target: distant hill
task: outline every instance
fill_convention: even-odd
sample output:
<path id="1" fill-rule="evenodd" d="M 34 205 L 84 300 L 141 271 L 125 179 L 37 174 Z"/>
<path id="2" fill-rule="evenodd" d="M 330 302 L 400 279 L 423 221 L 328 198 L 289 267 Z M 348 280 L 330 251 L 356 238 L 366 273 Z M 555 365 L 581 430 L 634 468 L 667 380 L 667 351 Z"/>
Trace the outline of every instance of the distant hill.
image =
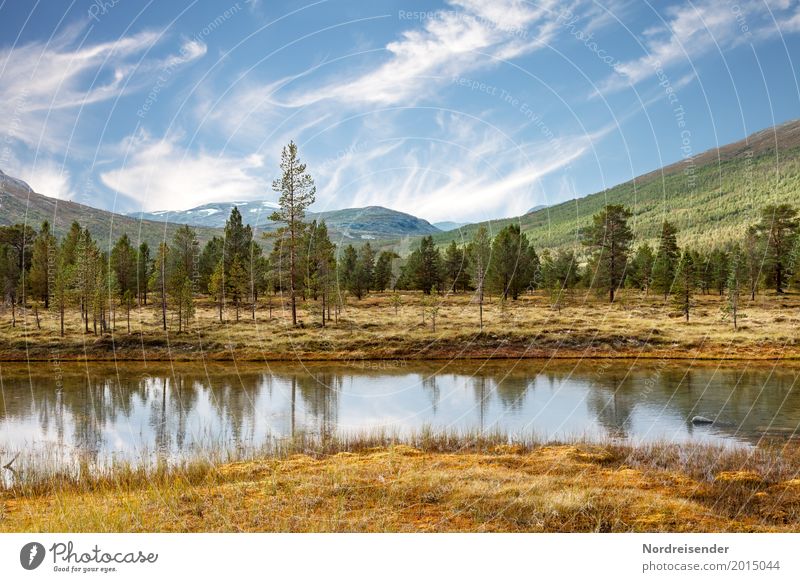
<path id="1" fill-rule="evenodd" d="M 324 220 L 333 238 L 341 239 L 368 240 L 432 234 L 442 232 L 438 228 L 424 220 L 405 213 L 378 206 L 307 213 L 306 220 Z M 128 216 L 157 221 L 168 221 L 208 227 L 223 228 L 233 207 L 237 206 L 242 214 L 244 221 L 260 231 L 272 231 L 281 226 L 268 219 L 278 205 L 270 201 L 246 201 L 242 202 L 218 203 L 207 204 L 183 211 L 159 211 L 147 213 L 135 213 Z"/>
<path id="2" fill-rule="evenodd" d="M 468 223 L 453 222 L 449 221 L 442 222 L 437 222 L 432 225 L 440 230 L 445 232 L 452 231 L 467 225 Z"/>
<path id="3" fill-rule="evenodd" d="M 544 204 L 540 204 L 533 207 L 526 212 L 526 214 L 528 214 L 547 208 L 548 206 Z"/>
<path id="4" fill-rule="evenodd" d="M 87 228 L 105 250 L 124 233 L 136 244 L 145 240 L 152 247 L 165 240 L 171 240 L 173 234 L 179 225 L 171 222 L 141 220 L 92 207 L 71 201 L 56 199 L 34 192 L 26 182 L 9 176 L 0 170 L 0 225 L 9 225 L 17 223 L 25 223 L 38 230 L 44 219 L 49 221 L 57 236 L 63 236 L 68 230 L 74 220 Z M 197 228 L 198 238 L 203 242 L 209 239 L 219 229 Z"/>
<path id="5" fill-rule="evenodd" d="M 675 223 L 679 231 L 679 243 L 706 247 L 724 244 L 741 236 L 747 225 L 758 220 L 760 211 L 767 204 L 790 203 L 800 207 L 800 119 L 752 134 L 743 140 L 704 152 L 693 157 L 638 177 L 630 181 L 597 193 L 531 212 L 519 217 L 485 222 L 493 233 L 511 223 L 517 223 L 537 247 L 580 246 L 579 230 L 589 224 L 592 216 L 608 204 L 623 204 L 633 211 L 632 227 L 639 241 L 655 239 L 662 220 L 667 219 Z M 478 226 L 472 223 L 459 231 L 435 235 L 434 240 L 441 245 L 473 235 Z"/>

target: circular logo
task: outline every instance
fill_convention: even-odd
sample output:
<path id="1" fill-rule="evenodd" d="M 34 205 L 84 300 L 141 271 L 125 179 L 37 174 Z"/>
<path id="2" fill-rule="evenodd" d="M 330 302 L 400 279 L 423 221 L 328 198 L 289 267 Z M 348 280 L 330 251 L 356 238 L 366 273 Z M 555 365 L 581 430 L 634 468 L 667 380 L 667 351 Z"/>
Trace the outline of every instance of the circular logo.
<path id="1" fill-rule="evenodd" d="M 37 542 L 30 542 L 23 546 L 20 552 L 20 562 L 23 568 L 27 570 L 33 570 L 41 565 L 45 557 L 45 549 L 43 545 Z"/>

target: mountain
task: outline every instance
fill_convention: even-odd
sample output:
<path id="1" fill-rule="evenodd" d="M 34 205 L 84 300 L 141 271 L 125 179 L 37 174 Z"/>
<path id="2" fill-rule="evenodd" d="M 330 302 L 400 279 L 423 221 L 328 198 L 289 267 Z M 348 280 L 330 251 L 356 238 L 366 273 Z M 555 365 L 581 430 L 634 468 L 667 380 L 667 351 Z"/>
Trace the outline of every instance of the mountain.
<path id="1" fill-rule="evenodd" d="M 547 208 L 548 206 L 544 204 L 540 204 L 535 206 L 528 210 L 525 214 L 529 214 Z"/>
<path id="2" fill-rule="evenodd" d="M 332 238 L 362 240 L 381 239 L 431 234 L 442 232 L 438 228 L 426 221 L 408 214 L 378 206 L 307 213 L 306 220 L 325 220 Z M 169 221 L 194 225 L 220 228 L 224 226 L 234 205 L 239 208 L 244 221 L 260 231 L 275 231 L 280 225 L 268 219 L 278 205 L 270 201 L 246 201 L 242 202 L 218 203 L 207 204 L 183 211 L 159 211 L 147 213 L 135 213 L 128 216 L 157 221 Z"/>
<path id="3" fill-rule="evenodd" d="M 493 233 L 509 224 L 517 223 L 537 247 L 580 247 L 580 229 L 590 224 L 591 218 L 607 204 L 622 204 L 633 211 L 631 225 L 638 240 L 654 240 L 664 219 L 668 219 L 678 227 L 680 244 L 701 247 L 717 246 L 741 237 L 746 227 L 759 219 L 761 209 L 768 204 L 789 203 L 797 206 L 800 202 L 800 120 L 795 120 L 752 134 L 743 140 L 707 151 L 600 192 L 535 211 L 519 217 L 484 222 Z M 464 227 L 457 233 L 452 232 L 435 235 L 434 240 L 441 245 L 473 236 L 478 225 L 473 224 Z"/>
<path id="4" fill-rule="evenodd" d="M 440 230 L 446 232 L 458 229 L 462 227 L 467 225 L 469 223 L 464 223 L 448 221 L 441 222 L 437 222 L 432 225 Z"/>
<path id="5" fill-rule="evenodd" d="M 38 230 L 44 219 L 49 221 L 57 236 L 63 236 L 68 230 L 73 221 L 77 221 L 83 226 L 87 227 L 95 239 L 99 241 L 102 248 L 108 248 L 123 234 L 127 234 L 136 245 L 145 240 L 153 249 L 162 241 L 171 239 L 178 224 L 136 219 L 71 201 L 56 199 L 34 192 L 30 186 L 21 180 L 9 176 L 0 170 L 0 225 L 9 225 L 17 223 L 24 223 Z M 198 238 L 203 242 L 209 239 L 218 230 L 206 228 L 198 228 Z"/>

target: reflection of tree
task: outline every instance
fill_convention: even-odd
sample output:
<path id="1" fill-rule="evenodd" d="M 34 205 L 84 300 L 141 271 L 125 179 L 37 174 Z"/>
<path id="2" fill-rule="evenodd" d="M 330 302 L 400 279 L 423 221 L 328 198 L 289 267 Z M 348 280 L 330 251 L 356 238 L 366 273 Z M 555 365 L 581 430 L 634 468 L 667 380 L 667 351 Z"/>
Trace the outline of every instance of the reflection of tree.
<path id="1" fill-rule="evenodd" d="M 261 376 L 257 374 L 241 374 L 234 376 L 211 376 L 210 396 L 212 404 L 216 411 L 221 425 L 229 431 L 234 442 L 238 444 L 242 442 L 246 430 L 252 435 L 252 430 L 256 417 L 254 404 L 260 387 Z"/>
<path id="2" fill-rule="evenodd" d="M 520 376 L 506 376 L 496 380 L 496 392 L 503 407 L 506 412 L 519 412 L 522 408 L 524 401 L 524 397 L 530 385 L 530 378 Z"/>
<path id="3" fill-rule="evenodd" d="M 434 373 L 429 375 L 424 375 L 421 384 L 423 389 L 428 395 L 431 402 L 433 416 L 437 414 L 441 396 L 437 380 L 437 377 Z"/>
<path id="4" fill-rule="evenodd" d="M 481 432 L 483 432 L 485 425 L 485 417 L 489 402 L 489 398 L 491 394 L 490 381 L 484 376 L 476 376 L 478 375 L 472 377 L 472 381 L 471 383 L 476 404 L 479 409 L 479 424 Z"/>
<path id="5" fill-rule="evenodd" d="M 267 374 L 260 370 L 233 373 L 221 367 L 208 374 L 187 368 L 159 373 L 133 366 L 117 370 L 94 367 L 63 374 L 61 391 L 54 389 L 52 374 L 4 373 L 0 404 L 0 427 L 8 423 L 12 430 L 0 432 L 0 448 L 7 448 L 3 439 L 14 438 L 14 423 L 34 425 L 41 434 L 35 446 L 63 445 L 66 452 L 77 446 L 91 460 L 100 461 L 117 446 L 126 455 L 136 455 L 141 444 L 152 442 L 158 451 L 171 455 L 181 454 L 196 436 L 189 431 L 195 430 L 216 440 L 200 444 L 209 445 L 255 438 L 256 430 L 269 420 L 259 415 L 277 407 L 294 432 L 298 415 L 304 412 L 313 429 L 328 434 L 336 429 L 343 404 L 339 394 L 345 381 L 371 383 L 375 376 L 414 374 L 416 369 L 347 372 L 346 377 L 338 365 L 302 367 L 284 365 Z M 631 433 L 633 414 L 646 409 L 651 416 L 663 414 L 683 422 L 691 430 L 690 418 L 698 414 L 720 420 L 711 430 L 728 435 L 745 436 L 798 427 L 800 416 L 800 390 L 796 389 L 797 372 L 790 369 L 742 369 L 679 365 L 583 367 L 563 371 L 548 369 L 544 373 L 523 366 L 509 372 L 499 367 L 453 375 L 453 383 L 468 376 L 482 430 L 490 420 L 493 391 L 505 412 L 525 410 L 526 397 L 534 380 L 542 388 L 549 382 L 555 392 L 562 382 L 577 383 L 581 396 L 586 395 L 587 409 L 608 432 L 624 436 Z M 443 408 L 439 368 L 419 366 L 421 388 L 436 414 Z M 256 410 L 256 403 L 269 405 Z"/>
<path id="6" fill-rule="evenodd" d="M 631 427 L 631 416 L 636 403 L 634 399 L 629 399 L 625 386 L 631 382 L 631 377 L 615 374 L 610 374 L 599 379 L 594 379 L 586 398 L 587 410 L 596 417 L 598 423 L 613 437 L 626 438 Z"/>
<path id="7" fill-rule="evenodd" d="M 302 372 L 292 376 L 293 386 L 296 385 L 305 404 L 305 410 L 313 416 L 317 424 L 320 434 L 325 435 L 331 434 L 335 431 L 338 421 L 339 392 L 341 391 L 343 380 L 341 375 L 324 372 L 314 373 Z"/>

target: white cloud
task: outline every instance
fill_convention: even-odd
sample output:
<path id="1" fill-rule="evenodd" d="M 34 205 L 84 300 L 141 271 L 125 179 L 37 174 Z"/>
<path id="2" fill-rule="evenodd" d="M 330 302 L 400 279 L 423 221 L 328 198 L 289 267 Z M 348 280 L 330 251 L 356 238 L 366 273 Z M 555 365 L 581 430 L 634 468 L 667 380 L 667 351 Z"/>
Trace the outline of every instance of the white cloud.
<path id="1" fill-rule="evenodd" d="M 771 38 L 779 34 L 797 29 L 800 25 L 796 0 L 788 0 L 771 6 L 777 12 L 778 28 L 766 14 L 763 0 L 742 0 L 732 5 L 722 4 L 715 0 L 702 1 L 672 6 L 665 10 L 665 23 L 648 29 L 643 32 L 646 53 L 641 57 L 621 63 L 616 68 L 616 73 L 602 83 L 600 92 L 615 91 L 638 83 L 647 78 L 655 78 L 657 68 L 666 68 L 680 65 L 691 66 L 695 60 L 717 49 L 726 50 L 741 44 Z"/>
<path id="2" fill-rule="evenodd" d="M 479 68 L 496 64 L 498 60 L 514 58 L 542 47 L 555 35 L 554 23 L 558 15 L 555 1 L 540 2 L 538 6 L 519 0 L 506 0 L 489 3 L 475 0 L 450 0 L 451 9 L 438 12 L 435 18 L 425 19 L 423 24 L 403 31 L 398 39 L 385 45 L 388 56 L 382 63 L 356 74 L 339 71 L 334 79 L 321 83 L 303 83 L 309 71 L 266 86 L 252 86 L 243 89 L 230 98 L 237 103 L 266 104 L 283 108 L 301 108 L 327 101 L 335 101 L 339 107 L 357 107 L 364 104 L 381 106 L 397 104 L 410 105 L 449 81 L 452 77 Z M 324 63 L 314 67 L 312 71 L 325 70 Z"/>
<path id="3" fill-rule="evenodd" d="M 35 192 L 54 198 L 61 200 L 71 200 L 75 198 L 75 193 L 72 187 L 70 172 L 64 166 L 60 166 L 52 162 L 38 162 L 35 166 L 28 168 L 20 168 L 18 176 L 28 183 Z"/>
<path id="4" fill-rule="evenodd" d="M 0 117 L 0 131 L 33 149 L 62 152 L 77 120 L 76 113 L 79 108 L 116 98 L 126 92 L 131 92 L 152 85 L 151 77 L 166 66 L 174 67 L 193 61 L 206 53 L 205 44 L 193 40 L 184 42 L 179 54 L 166 56 L 160 59 L 142 59 L 141 55 L 160 41 L 162 35 L 153 31 L 146 31 L 112 41 L 85 45 L 78 37 L 84 32 L 83 28 L 73 26 L 46 42 L 37 41 L 0 50 L 0 103 L 8 104 L 9 113 Z"/>
<path id="5" fill-rule="evenodd" d="M 185 209 L 211 202 L 273 198 L 270 176 L 266 176 L 262 158 L 258 154 L 241 157 L 187 151 L 174 141 L 166 140 L 154 140 L 144 133 L 128 140 L 124 148 L 129 152 L 123 167 L 101 173 L 101 180 L 104 185 L 134 201 L 136 210 L 147 211 L 169 209 Z"/>
<path id="6" fill-rule="evenodd" d="M 587 153 L 594 144 L 612 130 L 611 126 L 593 134 L 552 138 L 538 143 L 517 143 L 496 128 L 468 116 L 445 112 L 432 114 L 431 126 L 438 128 L 433 135 L 414 138 L 396 138 L 365 135 L 351 147 L 352 155 L 344 156 L 331 165 L 333 172 L 318 173 L 318 210 L 348 206 L 383 205 L 431 220 L 478 221 L 488 216 L 497 217 L 519 215 L 534 205 L 553 202 L 546 194 L 541 180 L 564 170 L 575 160 Z M 314 173 L 314 165 L 308 167 Z"/>

